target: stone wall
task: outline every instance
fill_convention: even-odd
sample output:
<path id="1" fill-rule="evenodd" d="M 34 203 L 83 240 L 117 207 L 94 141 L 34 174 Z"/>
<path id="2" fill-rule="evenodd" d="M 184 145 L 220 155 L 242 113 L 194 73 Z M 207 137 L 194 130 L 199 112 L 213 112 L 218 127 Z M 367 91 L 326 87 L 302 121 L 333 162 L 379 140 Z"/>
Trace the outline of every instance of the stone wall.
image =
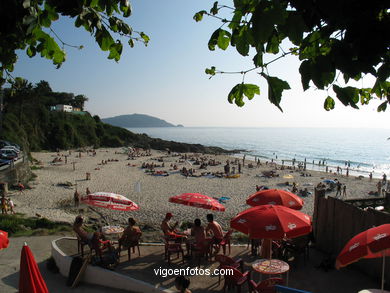
<path id="1" fill-rule="evenodd" d="M 2 183 L 7 183 L 8 187 L 18 183 L 18 181 L 20 181 L 24 184 L 26 184 L 31 178 L 32 174 L 28 160 L 27 159 L 20 159 L 20 162 L 18 162 L 11 167 L 8 168 L 0 171 L 0 184 L 3 185 Z"/>

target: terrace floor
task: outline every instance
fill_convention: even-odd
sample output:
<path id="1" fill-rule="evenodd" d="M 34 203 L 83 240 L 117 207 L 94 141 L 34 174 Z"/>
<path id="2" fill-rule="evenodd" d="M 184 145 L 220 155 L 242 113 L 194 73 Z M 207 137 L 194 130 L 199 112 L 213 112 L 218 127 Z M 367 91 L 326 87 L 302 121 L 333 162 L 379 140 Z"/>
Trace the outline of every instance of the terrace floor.
<path id="1" fill-rule="evenodd" d="M 322 253 L 311 247 L 309 261 L 304 265 L 303 257 L 294 261 L 290 264 L 289 279 L 289 286 L 295 288 L 308 291 L 314 293 L 355 293 L 368 288 L 380 288 L 380 275 L 377 279 L 373 279 L 365 274 L 357 270 L 351 265 L 340 270 L 332 269 L 326 272 L 322 269 L 317 268 L 324 257 Z M 170 266 L 164 258 L 164 246 L 156 246 L 140 245 L 141 257 L 137 254 L 132 254 L 130 263 L 128 260 L 127 251 L 122 251 L 121 256 L 120 263 L 115 269 L 116 272 L 154 285 L 157 287 L 163 287 L 175 291 L 174 284 L 175 276 L 164 277 L 155 273 L 156 270 L 163 269 L 179 269 L 196 268 L 197 261 L 193 260 L 185 261 L 184 264 L 173 256 L 173 260 Z M 190 288 L 192 292 L 220 292 L 223 287 L 223 280 L 218 286 L 218 276 L 198 276 L 190 276 L 191 283 Z M 230 256 L 234 258 L 242 258 L 245 264 L 245 270 L 251 270 L 251 263 L 260 258 L 249 255 L 250 251 L 244 246 L 232 246 L 232 251 Z M 64 239 L 56 242 L 60 249 L 68 255 L 73 256 L 77 254 L 77 244 L 76 240 Z M 213 270 L 218 267 L 218 262 L 207 262 L 203 259 L 199 268 Z M 255 281 L 259 281 L 260 277 L 259 273 L 253 271 L 251 275 Z M 240 292 L 249 292 L 246 284 Z"/>

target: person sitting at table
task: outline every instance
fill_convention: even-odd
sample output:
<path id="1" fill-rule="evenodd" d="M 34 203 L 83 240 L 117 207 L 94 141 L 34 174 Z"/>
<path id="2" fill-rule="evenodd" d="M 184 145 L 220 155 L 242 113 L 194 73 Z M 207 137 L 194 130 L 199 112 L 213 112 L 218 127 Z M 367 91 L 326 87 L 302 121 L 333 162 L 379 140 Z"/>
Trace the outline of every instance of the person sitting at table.
<path id="1" fill-rule="evenodd" d="M 167 213 L 164 219 L 161 224 L 161 228 L 165 236 L 167 236 L 172 239 L 179 239 L 186 238 L 186 236 L 182 234 L 178 233 L 178 232 L 176 229 L 177 225 L 178 227 L 178 221 L 176 221 L 174 225 L 170 224 L 170 220 L 172 219 L 173 215 L 172 213 Z"/>
<path id="2" fill-rule="evenodd" d="M 130 217 L 128 220 L 128 227 L 124 230 L 123 234 L 118 241 L 118 253 L 120 253 L 121 249 L 122 246 L 127 249 L 128 247 L 132 247 L 138 244 L 139 238 L 141 237 L 142 233 L 139 227 L 135 226 L 136 222 L 134 218 Z"/>
<path id="3" fill-rule="evenodd" d="M 105 239 L 101 232 L 94 232 L 91 241 L 91 249 L 95 250 L 97 255 L 102 259 L 103 251 L 108 248 L 109 251 L 113 251 L 112 244 L 111 246 L 110 240 L 105 240 Z"/>
<path id="4" fill-rule="evenodd" d="M 202 249 L 205 246 L 209 244 L 209 241 L 210 239 L 206 237 L 206 233 L 204 228 L 201 224 L 201 220 L 199 219 L 195 219 L 194 223 L 194 227 L 191 230 L 191 235 L 194 236 L 195 243 L 195 247 L 198 248 Z"/>
<path id="5" fill-rule="evenodd" d="M 81 240 L 83 242 L 89 245 L 91 245 L 91 241 L 93 237 L 93 233 L 89 233 L 82 228 L 84 220 L 82 216 L 80 215 L 78 215 L 75 219 L 73 226 L 73 229 L 74 231 L 78 236 Z"/>
<path id="6" fill-rule="evenodd" d="M 168 222 L 172 219 L 173 215 L 172 213 L 167 213 L 164 219 L 161 224 L 161 228 L 164 234 L 169 240 L 173 240 L 178 243 L 182 243 L 185 242 L 187 251 L 187 256 L 189 252 L 189 243 L 186 235 L 182 234 L 181 234 L 175 229 L 178 225 L 178 221 L 176 221 L 174 225 L 172 225 Z"/>
<path id="7" fill-rule="evenodd" d="M 213 214 L 207 214 L 207 218 L 208 224 L 206 228 L 206 234 L 212 236 L 212 240 L 213 244 L 218 244 L 222 241 L 223 237 L 223 231 L 220 224 L 218 222 L 214 221 Z"/>

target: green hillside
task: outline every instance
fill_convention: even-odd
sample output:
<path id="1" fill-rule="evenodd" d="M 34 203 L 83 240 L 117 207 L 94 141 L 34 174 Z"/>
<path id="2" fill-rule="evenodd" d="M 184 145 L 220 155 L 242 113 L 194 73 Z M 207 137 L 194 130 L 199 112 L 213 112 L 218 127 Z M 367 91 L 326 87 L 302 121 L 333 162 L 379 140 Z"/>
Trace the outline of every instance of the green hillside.
<path id="1" fill-rule="evenodd" d="M 66 149 L 89 146 L 100 147 L 110 147 L 131 146 L 164 150 L 168 148 L 173 151 L 182 152 L 194 152 L 217 153 L 225 152 L 222 148 L 206 147 L 200 145 L 186 144 L 166 141 L 159 139 L 153 139 L 144 134 L 135 134 L 125 129 L 107 124 L 102 122 L 98 116 L 92 116 L 87 112 L 66 112 L 50 111 L 51 107 L 59 104 L 70 105 L 83 110 L 84 103 L 88 100 L 85 96 L 62 92 L 54 92 L 46 81 L 42 81 L 34 85 L 23 79 L 17 77 L 10 88 L 2 89 L 4 104 L 0 128 L 0 138 L 17 143 L 28 151 Z"/>
<path id="2" fill-rule="evenodd" d="M 131 114 L 129 115 L 123 115 L 107 118 L 102 119 L 102 121 L 111 125 L 116 126 L 128 128 L 145 127 L 174 127 L 176 126 L 163 120 L 152 116 L 141 114 Z"/>

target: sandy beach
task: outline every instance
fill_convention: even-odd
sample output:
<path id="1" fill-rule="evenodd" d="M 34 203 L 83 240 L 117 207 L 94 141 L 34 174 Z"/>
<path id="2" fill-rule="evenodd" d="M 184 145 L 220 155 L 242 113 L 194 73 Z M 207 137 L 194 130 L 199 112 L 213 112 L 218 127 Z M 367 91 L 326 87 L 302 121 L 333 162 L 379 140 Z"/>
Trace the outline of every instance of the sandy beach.
<path id="1" fill-rule="evenodd" d="M 309 176 L 305 177 L 300 175 L 301 171 L 284 169 L 280 171 L 280 166 L 276 166 L 279 177 L 268 178 L 258 177 L 265 171 L 275 170 L 275 166 L 266 165 L 265 161 L 261 161 L 262 165 L 257 168 L 254 162 L 246 160 L 239 178 L 185 177 L 169 166 L 176 164 L 179 170 L 183 167 L 195 169 L 198 176 L 203 172 L 222 172 L 227 159 L 234 161 L 234 158 L 223 155 L 197 155 L 221 162 L 218 166 L 208 166 L 206 170 L 199 170 L 199 165 L 193 165 L 193 161 L 180 160 L 180 156 L 152 150 L 151 156 L 142 156 L 129 160 L 126 152 L 121 148 L 98 149 L 94 157 L 92 153 L 72 151 L 70 156 L 68 151 L 59 152 L 63 162 L 51 163 L 58 153 L 46 152 L 32 153 L 33 158 L 37 160 L 42 168 L 33 170 L 37 177 L 28 184 L 31 188 L 22 192 L 14 191 L 9 194 L 16 204 L 15 211 L 31 216 L 39 215 L 52 220 L 72 222 L 77 214 L 84 213 L 87 217 L 100 218 L 97 214 L 91 211 L 89 207 L 85 205 L 75 208 L 73 202 L 73 195 L 76 187 L 81 194 L 85 194 L 87 186 L 91 192 L 103 191 L 121 194 L 139 204 L 140 210 L 133 212 L 112 211 L 99 208 L 95 208 L 104 215 L 108 215 L 111 222 L 124 225 L 129 216 L 135 217 L 141 227 L 149 226 L 155 230 L 159 230 L 159 226 L 166 212 L 173 212 L 175 221 L 193 221 L 197 216 L 205 221 L 205 215 L 211 211 L 167 202 L 169 197 L 188 192 L 196 192 L 215 197 L 229 197 L 225 204 L 226 212 L 214 212 L 216 218 L 225 229 L 229 229 L 229 220 L 239 212 L 247 208 L 245 200 L 256 191 L 256 185 L 263 185 L 271 188 L 290 189 L 293 182 L 297 183 L 299 189 L 307 188 L 312 194 L 303 198 L 305 203 L 302 211 L 310 215 L 313 213 L 314 186 L 325 179 L 337 179 L 347 186 L 345 199 L 372 197 L 368 192 L 376 190 L 377 179 L 360 178 L 315 171 L 305 171 Z M 163 163 L 156 160 L 162 156 L 165 167 L 156 167 L 155 170 L 166 170 L 170 175 L 165 177 L 148 175 L 140 166 L 144 163 L 161 165 Z M 141 186 L 141 192 L 137 192 L 135 186 L 138 181 Z M 91 173 L 91 180 L 86 180 L 86 172 Z M 60 184 L 70 182 L 73 186 L 65 187 Z M 336 190 L 327 194 L 335 197 Z M 193 154 L 187 154 L 188 159 L 196 156 Z M 248 163 L 254 164 L 253 168 L 248 168 Z M 102 161 L 107 160 L 107 164 L 101 165 Z M 66 165 L 64 155 L 68 155 Z M 230 165 L 235 167 L 237 173 L 237 165 Z M 73 161 L 75 166 L 73 171 Z"/>

